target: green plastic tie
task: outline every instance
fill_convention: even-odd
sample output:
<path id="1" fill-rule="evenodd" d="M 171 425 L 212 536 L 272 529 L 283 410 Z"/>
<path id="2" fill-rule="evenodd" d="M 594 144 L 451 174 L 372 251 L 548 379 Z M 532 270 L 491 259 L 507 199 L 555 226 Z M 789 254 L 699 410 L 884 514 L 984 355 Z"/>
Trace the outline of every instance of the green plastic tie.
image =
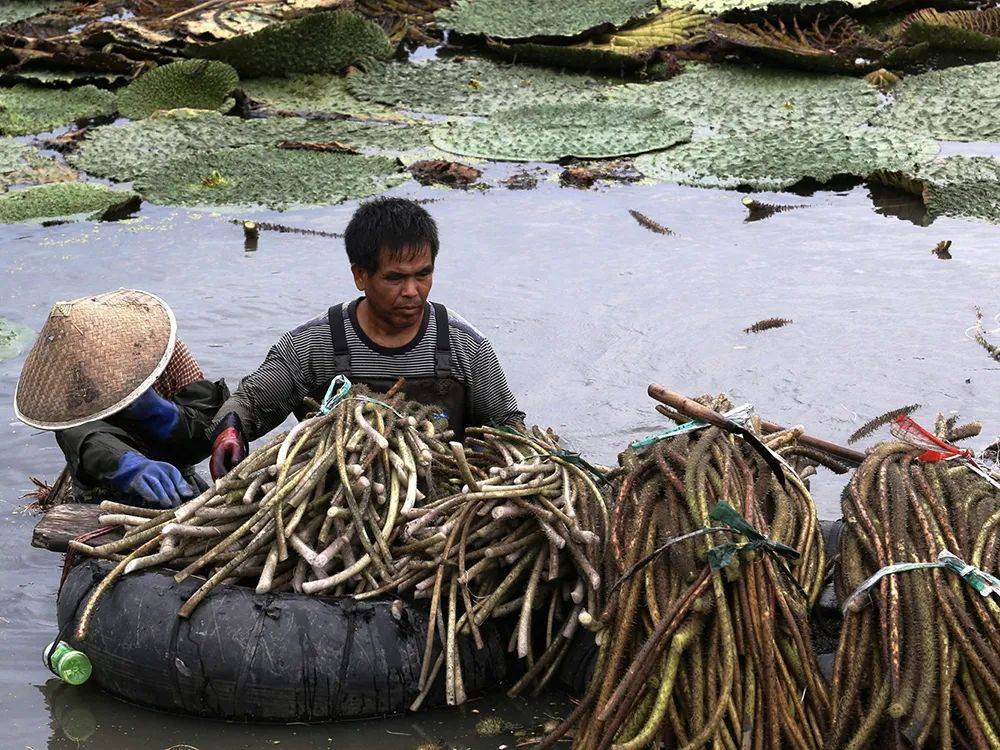
<path id="1" fill-rule="evenodd" d="M 322 414 L 326 415 L 338 404 L 346 398 L 352 387 L 350 380 L 345 375 L 337 375 L 331 381 L 325 394 L 319 410 Z"/>
<path id="2" fill-rule="evenodd" d="M 749 540 L 743 543 L 724 543 L 710 549 L 708 553 L 708 560 L 713 570 L 719 570 L 728 566 L 741 551 L 762 550 L 788 560 L 798 559 L 800 555 L 798 551 L 791 547 L 769 539 L 756 530 L 737 510 L 724 501 L 719 501 L 708 514 L 710 519 L 721 522 Z"/>

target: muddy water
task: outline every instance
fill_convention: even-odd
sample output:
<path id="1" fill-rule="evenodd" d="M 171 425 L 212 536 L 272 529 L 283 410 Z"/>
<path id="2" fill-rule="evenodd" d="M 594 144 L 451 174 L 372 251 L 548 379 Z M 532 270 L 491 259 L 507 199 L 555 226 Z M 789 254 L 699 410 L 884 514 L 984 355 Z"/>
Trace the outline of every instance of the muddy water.
<path id="1" fill-rule="evenodd" d="M 808 206 L 749 224 L 737 193 L 658 185 L 579 191 L 544 181 L 538 190 L 455 193 L 409 186 L 398 193 L 437 199 L 428 206 L 442 228 L 442 245 L 433 297 L 459 310 L 491 338 L 530 419 L 555 428 L 590 459 L 610 463 L 627 442 L 664 426 L 644 392 L 653 380 L 690 394 L 727 390 L 736 402 L 753 401 L 771 421 L 806 424 L 814 434 L 841 441 L 866 417 L 913 401 L 927 405 L 917 416 L 955 410 L 986 425 L 980 447 L 1000 433 L 999 368 L 966 335 L 978 303 L 991 315 L 1000 311 L 1000 231 L 989 225 L 941 218 L 928 228 L 874 213 L 865 188 L 760 198 Z M 0 228 L 0 316 L 38 329 L 53 301 L 124 286 L 144 287 L 168 299 L 178 317 L 181 335 L 212 377 L 224 376 L 232 383 L 258 363 L 279 334 L 355 293 L 339 240 L 263 231 L 257 252 L 245 253 L 241 228 L 228 222 L 236 216 L 341 232 L 354 206 L 347 206 L 273 214 L 254 212 L 223 215 L 145 207 L 137 220 L 117 224 Z M 29 474 L 52 478 L 62 465 L 52 437 L 16 423 L 10 404 L 23 356 L 0 364 L 0 411 L 4 417 L 0 475 L 0 746 L 6 748 L 165 748 L 185 742 L 198 748 L 414 747 L 429 738 L 484 749 L 512 743 L 510 737 L 479 739 L 469 732 L 474 721 L 495 711 L 533 728 L 555 709 L 547 700 L 524 704 L 500 700 L 398 720 L 318 727 L 246 727 L 172 717 L 124 706 L 90 688 L 68 689 L 49 683 L 39 653 L 52 636 L 59 558 L 28 546 L 34 519 L 16 512 Z M 834 517 L 842 480 L 826 474 L 814 483 L 822 517 Z M 742 328 L 771 316 L 791 318 L 793 325 L 749 337 Z M 675 236 L 653 235 L 629 217 L 633 207 L 674 230 Z M 944 239 L 951 239 L 953 260 L 938 260 L 930 250 Z"/>

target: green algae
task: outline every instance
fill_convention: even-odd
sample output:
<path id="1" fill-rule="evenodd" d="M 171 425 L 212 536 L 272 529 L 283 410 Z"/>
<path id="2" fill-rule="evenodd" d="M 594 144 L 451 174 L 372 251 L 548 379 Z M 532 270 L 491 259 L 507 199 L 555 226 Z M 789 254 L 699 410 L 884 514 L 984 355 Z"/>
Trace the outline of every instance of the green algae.
<path id="1" fill-rule="evenodd" d="M 261 206 L 280 210 L 297 205 L 327 205 L 380 193 L 408 179 L 398 160 L 381 156 L 370 156 L 275 148 L 258 144 L 235 148 L 223 148 L 169 159 L 157 170 L 148 172 L 135 181 L 134 187 L 149 200 L 159 204 L 201 206 Z"/>
<path id="2" fill-rule="evenodd" d="M 667 147 L 691 138 L 691 127 L 675 116 L 657 107 L 587 102 L 572 102 L 560 104 L 544 104 L 513 108 L 498 112 L 486 121 L 467 120 L 445 123 L 434 129 L 432 139 L 435 146 L 451 153 L 505 161 L 556 161 L 564 157 L 603 158 L 631 155 Z"/>
<path id="3" fill-rule="evenodd" d="M 946 140 L 973 141 L 1000 140 L 1000 117 L 996 116 L 1000 108 L 1000 62 L 988 62 L 950 68 L 907 77 L 894 90 L 894 102 L 874 119 L 875 123 Z"/>
<path id="4" fill-rule="evenodd" d="M 939 149 L 934 141 L 886 128 L 833 129 L 825 127 L 801 127 L 733 134 L 682 144 L 662 152 L 643 155 L 636 159 L 636 168 L 646 176 L 662 181 L 704 187 L 727 188 L 748 187 L 759 190 L 778 190 L 790 187 L 806 178 L 825 183 L 836 175 L 851 175 L 863 178 L 879 170 L 901 171 L 930 161 Z"/>
<path id="5" fill-rule="evenodd" d="M 273 24 L 251 34 L 234 37 L 208 45 L 194 46 L 189 49 L 191 56 L 222 61 L 231 65 L 243 76 L 248 78 L 303 73 L 318 73 L 339 72 L 349 65 L 368 59 L 386 60 L 392 55 L 392 49 L 388 37 L 379 26 L 354 12 L 338 11 L 314 13 L 294 20 Z"/>
<path id="6" fill-rule="evenodd" d="M 172 110 L 121 126 L 107 126 L 96 129 L 87 135 L 76 152 L 66 157 L 71 164 L 91 174 L 119 181 L 133 180 L 146 173 L 163 169 L 166 162 L 209 151 L 255 145 L 274 146 L 283 141 L 322 143 L 336 141 L 358 149 L 395 154 L 429 145 L 428 131 L 423 127 L 352 121 L 311 121 L 293 117 L 287 117 L 246 120 L 203 110 Z"/>
<path id="7" fill-rule="evenodd" d="M 53 158 L 41 155 L 36 149 L 27 144 L 19 142 L 12 138 L 0 138 L 0 189 L 4 189 L 12 185 L 31 185 L 75 180 L 78 176 L 76 171 Z"/>
<path id="8" fill-rule="evenodd" d="M 8 88 L 0 88 L 0 135 L 25 135 L 47 131 L 73 122 L 80 119 L 108 115 L 116 111 L 116 103 L 114 94 L 91 85 L 82 86 L 66 90 L 20 84 Z"/>
<path id="9" fill-rule="evenodd" d="M 516 65 L 505 65 L 481 59 L 437 59 L 418 64 L 398 63 L 368 66 L 366 70 L 347 77 L 348 90 L 359 100 L 377 102 L 410 111 L 447 115 L 487 115 L 501 109 L 522 105 L 563 102 L 569 98 L 595 98 L 610 87 L 607 82 L 587 75 L 570 73 L 562 74 L 538 68 Z"/>
<path id="10" fill-rule="evenodd" d="M 311 115 L 347 115 L 355 118 L 394 121 L 411 121 L 386 105 L 373 101 L 362 101 L 351 93 L 348 82 L 349 78 L 328 74 L 297 74 L 286 77 L 258 78 L 244 81 L 242 87 L 245 93 L 260 104 L 268 112 L 274 114 L 290 113 L 307 117 Z"/>
<path id="11" fill-rule="evenodd" d="M 203 109 L 217 111 L 231 108 L 232 101 L 229 96 L 239 83 L 238 75 L 233 67 L 223 62 L 203 60 L 182 60 L 157 67 L 139 77 L 118 93 L 117 101 L 120 114 L 131 119 L 147 117 L 155 111 L 182 108 Z"/>
<path id="12" fill-rule="evenodd" d="M 576 0 L 569 2 L 562 0 L 457 0 L 450 6 L 437 12 L 436 19 L 440 27 L 462 34 L 483 35 L 497 39 L 523 39 L 535 37 L 573 37 L 597 28 L 609 26 L 615 27 L 658 11 L 656 0 Z"/>
<path id="13" fill-rule="evenodd" d="M 85 182 L 65 182 L 31 187 L 0 194 L 0 223 L 13 223 L 37 220 L 43 220 L 95 212 L 102 213 L 108 209 L 134 199 L 136 195 L 130 191 L 110 188 L 102 184 Z"/>
<path id="14" fill-rule="evenodd" d="M 0 317 L 0 361 L 13 359 L 23 352 L 31 344 L 33 332 L 28 328 Z"/>

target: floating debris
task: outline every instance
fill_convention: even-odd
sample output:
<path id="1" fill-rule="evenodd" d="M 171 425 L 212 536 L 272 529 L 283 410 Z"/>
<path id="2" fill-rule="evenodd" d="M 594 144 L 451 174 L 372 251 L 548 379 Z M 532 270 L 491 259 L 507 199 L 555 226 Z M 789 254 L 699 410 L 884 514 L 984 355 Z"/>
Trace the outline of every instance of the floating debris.
<path id="1" fill-rule="evenodd" d="M 247 225 L 253 225 L 255 232 L 264 231 L 272 231 L 280 233 L 289 233 L 309 236 L 313 236 L 342 239 L 343 234 L 329 231 L 295 227 L 264 221 L 236 220 L 231 220 L 231 223 L 242 226 L 246 230 Z"/>
<path id="2" fill-rule="evenodd" d="M 88 213 L 95 220 L 118 216 L 123 212 L 131 213 L 135 210 L 137 195 L 130 191 L 110 188 L 99 183 L 83 182 L 62 182 L 31 187 L 0 194 L 0 223 L 12 223 L 72 216 Z"/>
<path id="3" fill-rule="evenodd" d="M 645 215 L 633 209 L 629 209 L 629 214 L 643 227 L 655 233 L 666 235 L 673 235 L 674 233 L 668 228 L 662 225 Z"/>
<path id="4" fill-rule="evenodd" d="M 683 8 L 715 16 L 721 16 L 731 14 L 735 11 L 767 11 L 775 9 L 776 5 L 780 5 L 786 8 L 797 6 L 804 8 L 810 8 L 822 3 L 815 0 L 781 0 L 780 4 L 772 0 L 661 0 L 661 5 L 666 8 Z M 859 9 L 880 3 L 883 0 L 846 0 L 845 4 L 852 9 Z"/>
<path id="5" fill-rule="evenodd" d="M 590 168 L 581 166 L 570 166 L 563 170 L 559 177 L 561 185 L 574 187 L 582 189 L 588 189 L 594 185 L 599 178 L 598 172 Z"/>
<path id="6" fill-rule="evenodd" d="M 789 319 L 774 317 L 761 320 L 743 329 L 744 334 L 758 333 L 769 330 L 786 326 L 794 322 Z"/>
<path id="7" fill-rule="evenodd" d="M 412 163 L 408 168 L 410 172 L 417 181 L 424 185 L 436 184 L 451 187 L 466 188 L 477 182 L 481 176 L 481 171 L 469 165 L 437 159 L 435 160 L 423 160 Z"/>
<path id="8" fill-rule="evenodd" d="M 658 11 L 656 0 L 578 0 L 568 3 L 557 0 L 457 0 L 436 14 L 437 23 L 442 27 L 458 34 L 481 35 L 496 39 L 526 39 L 536 37 L 575 37 L 602 27 L 620 27 L 635 19 L 650 15 Z"/>
<path id="9" fill-rule="evenodd" d="M 474 729 L 475 733 L 478 737 L 495 737 L 511 731 L 516 728 L 513 724 L 499 717 L 486 717 L 477 722 Z"/>
<path id="10" fill-rule="evenodd" d="M 974 339 L 987 353 L 993 360 L 1000 362 L 1000 345 L 992 344 L 986 337 L 986 332 L 983 326 L 983 315 L 981 309 L 976 309 L 977 322 L 975 328 Z"/>
<path id="11" fill-rule="evenodd" d="M 880 428 L 889 424 L 901 416 L 908 416 L 917 410 L 921 408 L 921 404 L 912 404 L 888 411 L 870 420 L 857 429 L 847 440 L 848 444 L 852 444 L 870 435 Z"/>
<path id="12" fill-rule="evenodd" d="M 239 83 L 239 76 L 232 67 L 223 62 L 204 60 L 184 60 L 157 67 L 139 77 L 118 93 L 117 102 L 120 114 L 131 119 L 138 119 L 149 116 L 155 111 L 181 108 L 204 109 L 224 112 L 232 108 L 233 102 L 230 95 Z"/>
<path id="13" fill-rule="evenodd" d="M 996 607 L 985 596 L 989 589 L 980 571 L 1000 570 L 1000 547 L 995 542 L 1000 521 L 1000 494 L 987 480 L 956 462 L 927 458 L 926 451 L 959 457 L 960 452 L 905 417 L 893 428 L 897 439 L 873 447 L 841 496 L 845 524 L 839 540 L 839 563 L 834 569 L 835 589 L 845 615 L 833 671 L 832 726 L 825 747 L 830 749 L 890 747 L 894 737 L 911 737 L 914 747 L 989 747 L 1000 733 L 1000 724 L 995 709 L 999 686 L 1000 644 L 996 629 Z"/>
<path id="14" fill-rule="evenodd" d="M 934 254 L 940 259 L 952 259 L 952 256 L 950 252 L 950 248 L 952 244 L 952 240 L 946 240 L 938 243 L 931 251 Z"/>
<path id="15" fill-rule="evenodd" d="M 684 143 L 663 151 L 638 156 L 635 166 L 647 176 L 658 180 L 702 187 L 729 188 L 748 187 L 761 190 L 778 190 L 790 187 L 807 178 L 824 183 L 839 175 L 866 176 L 880 169 L 899 170 L 930 161 L 938 152 L 938 144 L 930 139 L 888 128 L 837 128 L 810 126 L 799 126 L 753 133 L 728 135 Z"/>
<path id="16" fill-rule="evenodd" d="M 900 76 L 884 68 L 883 67 L 866 74 L 865 79 L 873 86 L 883 92 L 887 92 L 897 86 L 901 80 Z"/>
<path id="17" fill-rule="evenodd" d="M 965 51 L 974 50 L 988 52 L 1000 52 L 1000 7 L 982 9 L 950 11 L 943 12 L 932 8 L 922 9 L 907 16 L 899 26 L 903 38 L 914 43 L 926 43 L 937 48 Z"/>
<path id="18" fill-rule="evenodd" d="M 499 184 L 510 190 L 531 190 L 537 187 L 539 177 L 536 171 L 521 170 L 499 181 Z"/>
<path id="19" fill-rule="evenodd" d="M 449 5 L 450 0 L 355 0 L 354 6 L 357 11 L 374 20 L 385 30 L 393 44 L 403 43 L 424 46 L 435 46 L 440 44 L 441 31 L 434 24 L 434 16 L 437 11 Z"/>
<path id="20" fill-rule="evenodd" d="M 442 124 L 432 130 L 431 139 L 435 146 L 451 153 L 497 160 L 554 162 L 566 157 L 607 158 L 634 154 L 666 147 L 689 140 L 692 128 L 675 116 L 655 107 L 622 105 L 615 103 L 580 102 L 517 107 L 497 112 L 488 121 L 461 121 Z"/>
<path id="21" fill-rule="evenodd" d="M 79 120 L 113 114 L 116 109 L 116 100 L 114 94 L 90 85 L 64 90 L 31 86 L 26 84 L 19 84 L 9 88 L 0 88 L 0 135 L 24 135 L 47 131 Z"/>
<path id="22" fill-rule="evenodd" d="M 379 26 L 350 10 L 317 12 L 297 19 L 274 24 L 248 35 L 235 37 L 208 45 L 194 45 L 187 50 L 192 57 L 219 60 L 230 64 L 243 76 L 249 78 L 297 73 L 334 73 L 342 71 L 350 65 L 366 59 L 385 60 L 392 56 L 392 48 L 386 35 Z"/>
<path id="23" fill-rule="evenodd" d="M 762 220 L 773 216 L 774 214 L 807 207 L 805 204 L 772 204 L 759 201 L 749 196 L 745 196 L 742 200 L 742 204 L 747 208 L 748 215 L 745 221 L 748 222 Z"/>

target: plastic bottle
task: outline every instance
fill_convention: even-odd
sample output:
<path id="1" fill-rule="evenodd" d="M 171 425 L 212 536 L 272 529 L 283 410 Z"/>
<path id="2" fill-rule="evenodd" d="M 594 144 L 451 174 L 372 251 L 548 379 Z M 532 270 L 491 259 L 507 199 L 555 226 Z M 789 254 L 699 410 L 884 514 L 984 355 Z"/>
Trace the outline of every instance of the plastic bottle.
<path id="1" fill-rule="evenodd" d="M 44 650 L 43 663 L 50 664 L 63 681 L 72 685 L 80 685 L 87 681 L 91 675 L 92 667 L 90 660 L 84 653 L 74 649 L 64 641 L 52 643 Z"/>

